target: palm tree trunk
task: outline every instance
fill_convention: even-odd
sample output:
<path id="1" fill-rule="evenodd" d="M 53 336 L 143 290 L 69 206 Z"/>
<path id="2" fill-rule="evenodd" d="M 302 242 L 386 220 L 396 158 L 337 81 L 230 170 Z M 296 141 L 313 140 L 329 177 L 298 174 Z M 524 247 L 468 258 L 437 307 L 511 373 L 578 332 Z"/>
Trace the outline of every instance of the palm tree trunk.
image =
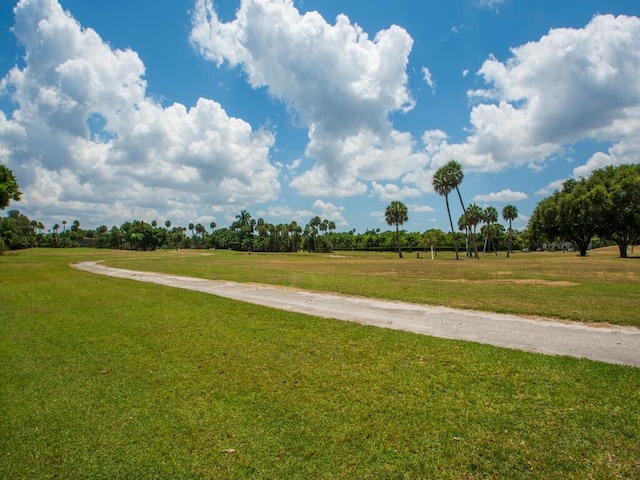
<path id="1" fill-rule="evenodd" d="M 399 258 L 403 258 L 402 252 L 400 248 L 399 239 L 399 226 L 400 225 L 396 224 L 396 245 L 399 257 Z"/>
<path id="2" fill-rule="evenodd" d="M 445 195 L 445 200 L 449 219 L 451 228 L 451 231 L 453 236 L 453 240 L 456 257 L 456 260 L 459 260 L 459 256 L 458 249 L 457 241 L 453 225 L 448 199 L 448 195 Z"/>
<path id="3" fill-rule="evenodd" d="M 465 207 L 461 194 L 458 187 L 457 186 L 455 187 L 459 198 L 463 212 L 465 223 L 466 224 L 468 225 L 466 208 Z M 475 256 L 476 259 L 480 258 L 479 257 L 477 247 L 477 243 L 475 239 L 475 237 L 471 238 L 471 243 L 473 247 Z M 469 234 L 468 237 L 470 236 Z"/>

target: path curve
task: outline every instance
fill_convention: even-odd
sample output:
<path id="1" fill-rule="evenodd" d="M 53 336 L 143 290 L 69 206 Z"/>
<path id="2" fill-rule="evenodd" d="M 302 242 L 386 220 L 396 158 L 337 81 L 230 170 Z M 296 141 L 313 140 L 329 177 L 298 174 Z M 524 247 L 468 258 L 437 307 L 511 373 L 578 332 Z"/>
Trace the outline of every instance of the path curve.
<path id="1" fill-rule="evenodd" d="M 360 323 L 445 338 L 465 340 L 502 347 L 549 354 L 591 359 L 609 363 L 640 367 L 640 329 L 632 327 L 565 322 L 442 307 L 315 292 L 283 287 L 220 281 L 108 267 L 101 265 L 96 260 L 72 264 L 76 269 L 93 273 L 197 291 L 246 302 L 293 312 Z"/>

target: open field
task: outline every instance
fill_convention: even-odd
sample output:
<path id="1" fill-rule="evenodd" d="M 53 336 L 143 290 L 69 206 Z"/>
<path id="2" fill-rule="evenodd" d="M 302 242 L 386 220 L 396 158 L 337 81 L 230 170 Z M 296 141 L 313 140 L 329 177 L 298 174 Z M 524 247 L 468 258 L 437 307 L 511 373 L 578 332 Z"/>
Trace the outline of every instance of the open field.
<path id="1" fill-rule="evenodd" d="M 528 279 L 530 289 L 538 288 L 530 277 L 538 269 L 536 280 L 581 283 L 572 287 L 543 288 L 548 296 L 584 285 L 579 272 L 599 278 L 590 286 L 632 292 L 640 262 L 593 255 L 587 259 L 572 258 L 555 272 L 546 272 L 537 257 L 456 262 L 393 258 L 384 254 L 371 261 L 366 254 L 348 257 L 239 255 L 222 252 L 201 256 L 158 252 L 146 254 L 84 250 L 31 250 L 0 256 L 0 302 L 2 306 L 0 348 L 1 410 L 4 420 L 0 425 L 0 478 L 418 478 L 640 478 L 640 369 L 520 352 L 475 344 L 441 339 L 282 312 L 187 291 L 98 276 L 69 269 L 69 262 L 109 257 L 114 265 L 161 271 L 184 268 L 173 273 L 291 285 L 324 290 L 357 288 L 368 276 L 355 266 L 378 264 L 380 271 L 358 295 L 376 290 L 381 298 L 408 299 L 419 291 L 403 288 L 405 274 L 419 282 L 430 276 L 446 286 L 442 298 L 455 298 L 449 283 L 470 297 L 466 285 L 483 287 L 482 262 L 503 273 L 492 277 Z M 463 282 L 453 282 L 448 269 L 469 267 Z M 637 296 L 629 303 L 610 303 L 636 316 Z M 492 293 L 506 296 L 506 284 L 494 282 Z M 334 276 L 351 272 L 355 279 L 347 281 Z M 275 271 L 280 261 L 289 271 Z"/>
<path id="2" fill-rule="evenodd" d="M 406 253 L 402 261 L 393 253 L 341 252 L 334 254 L 252 254 L 223 251 L 205 251 L 155 252 L 140 260 L 125 259 L 108 262 L 112 266 L 205 278 L 273 284 L 316 290 L 461 308 L 593 322 L 640 326 L 640 258 L 619 259 L 615 247 L 591 252 L 589 257 L 581 258 L 571 253 L 514 253 L 511 257 L 487 255 L 482 260 L 464 259 L 456 262 L 451 254 L 445 253 L 435 260 L 425 259 L 428 253 L 421 252 L 422 259 L 417 259 L 415 253 Z"/>

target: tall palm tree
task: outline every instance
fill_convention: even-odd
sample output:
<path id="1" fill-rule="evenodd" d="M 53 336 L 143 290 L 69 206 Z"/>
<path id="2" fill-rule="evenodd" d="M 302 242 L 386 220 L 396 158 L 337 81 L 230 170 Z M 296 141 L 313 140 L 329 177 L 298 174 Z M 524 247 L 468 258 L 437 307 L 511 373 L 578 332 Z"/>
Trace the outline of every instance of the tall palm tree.
<path id="1" fill-rule="evenodd" d="M 201 223 L 197 223 L 195 226 L 195 230 L 198 235 L 200 235 L 201 242 L 202 241 L 204 241 L 204 234 L 206 233 L 206 229 L 205 228 Z"/>
<path id="2" fill-rule="evenodd" d="M 516 219 L 518 215 L 518 209 L 513 205 L 506 205 L 503 209 L 502 213 L 503 219 L 509 221 L 509 235 L 507 257 L 509 257 L 511 251 L 512 239 L 512 220 Z"/>
<path id="3" fill-rule="evenodd" d="M 396 245 L 399 257 L 399 258 L 403 258 L 402 252 L 400 248 L 399 237 L 399 226 L 408 220 L 408 209 L 401 201 L 392 201 L 387 207 L 385 211 L 385 219 L 388 225 L 395 225 L 396 229 Z"/>
<path id="4" fill-rule="evenodd" d="M 456 257 L 457 261 L 459 258 L 458 248 L 456 236 L 451 215 L 448 197 L 453 188 L 452 183 L 449 178 L 448 171 L 445 165 L 436 171 L 432 179 L 432 185 L 435 192 L 439 195 L 444 196 L 446 204 L 447 212 L 450 223 Z"/>
<path id="5" fill-rule="evenodd" d="M 310 229 L 310 238 L 313 243 L 313 250 L 315 253 L 316 249 L 316 237 L 320 228 L 322 224 L 322 219 L 318 216 L 314 216 L 310 221 L 308 225 L 309 225 Z"/>
<path id="6" fill-rule="evenodd" d="M 468 208 L 466 214 L 467 225 L 470 227 L 471 233 L 472 245 L 474 249 L 475 257 L 477 259 L 479 258 L 477 246 L 477 240 L 476 231 L 478 223 L 482 222 L 483 215 L 483 211 L 481 207 L 473 202 Z"/>
<path id="7" fill-rule="evenodd" d="M 236 228 L 247 228 L 251 227 L 251 217 L 250 213 L 245 210 L 241 210 L 240 214 L 236 215 L 236 223 L 235 221 Z"/>
<path id="8" fill-rule="evenodd" d="M 213 220 L 210 224 L 210 228 L 211 228 L 212 232 L 213 234 L 213 232 L 217 226 L 216 222 L 214 221 Z"/>
<path id="9" fill-rule="evenodd" d="M 165 222 L 165 226 L 167 229 L 171 227 L 171 223 L 172 224 L 170 220 L 166 220 Z"/>
<path id="10" fill-rule="evenodd" d="M 455 189 L 457 193 L 463 212 L 464 223 L 470 226 L 467 216 L 467 212 L 460 191 L 459 186 L 462 182 L 464 178 L 464 174 L 460 163 L 452 159 L 443 167 L 447 171 L 446 175 L 452 190 Z M 477 247 L 474 242 L 474 247 L 476 258 L 478 258 Z"/>
<path id="11" fill-rule="evenodd" d="M 489 242 L 493 247 L 495 253 L 497 256 L 497 249 L 495 248 L 495 244 L 493 240 L 493 226 L 498 220 L 498 212 L 496 208 L 492 206 L 489 206 L 484 209 L 482 221 L 486 224 L 486 232 L 484 246 L 483 251 L 483 255 L 486 251 L 487 245 Z"/>
<path id="12" fill-rule="evenodd" d="M 67 232 L 66 231 L 66 227 L 67 221 L 65 220 L 62 221 L 63 227 L 63 233 Z"/>
<path id="13" fill-rule="evenodd" d="M 329 227 L 329 220 L 325 218 L 319 226 L 319 230 L 324 234 L 328 231 Z"/>

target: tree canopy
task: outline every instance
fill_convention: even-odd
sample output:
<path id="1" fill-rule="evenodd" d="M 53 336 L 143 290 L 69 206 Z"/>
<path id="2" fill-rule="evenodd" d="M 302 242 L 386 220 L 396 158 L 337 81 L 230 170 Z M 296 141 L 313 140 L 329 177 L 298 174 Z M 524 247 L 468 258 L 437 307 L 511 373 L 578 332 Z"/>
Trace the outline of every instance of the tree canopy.
<path id="1" fill-rule="evenodd" d="M 18 201 L 20 200 L 22 193 L 19 189 L 18 183 L 13 173 L 9 168 L 2 164 L 0 164 L 0 210 L 4 210 L 9 204 L 11 200 Z"/>
<path id="2" fill-rule="evenodd" d="M 577 247 L 581 256 L 585 256 L 595 234 L 602 239 L 614 241 L 618 245 L 621 258 L 627 258 L 627 248 L 631 243 L 640 239 L 640 164 L 628 165 L 610 166 L 594 171 L 589 178 L 572 179 L 565 181 L 561 189 L 539 202 L 532 215 L 529 224 L 531 235 L 538 241 L 572 241 Z"/>

